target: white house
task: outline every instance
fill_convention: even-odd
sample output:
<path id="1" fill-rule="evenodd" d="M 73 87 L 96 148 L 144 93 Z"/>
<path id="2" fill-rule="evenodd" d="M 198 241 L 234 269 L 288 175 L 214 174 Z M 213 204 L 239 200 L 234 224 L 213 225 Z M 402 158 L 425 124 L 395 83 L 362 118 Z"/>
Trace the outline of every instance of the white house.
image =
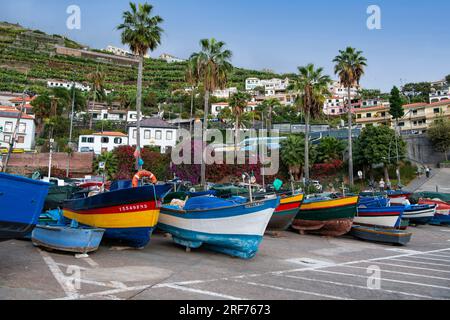
<path id="1" fill-rule="evenodd" d="M 265 89 L 266 95 L 270 96 L 274 95 L 278 92 L 282 91 L 286 91 L 288 88 L 290 81 L 288 78 L 284 79 L 278 79 L 276 78 L 268 80 L 261 80 L 258 78 L 247 78 L 246 81 L 245 85 L 246 91 L 252 91 L 259 87 L 264 87 Z"/>
<path id="2" fill-rule="evenodd" d="M 439 89 L 432 88 L 429 97 L 430 103 L 434 103 L 443 101 L 448 100 L 450 100 L 450 87 L 444 88 L 446 87 L 443 87 Z"/>
<path id="3" fill-rule="evenodd" d="M 23 149 L 27 151 L 33 150 L 35 143 L 35 128 L 34 117 L 30 115 L 26 114 L 22 114 L 16 137 L 16 142 L 13 148 L 19 149 Z M 11 140 L 17 123 L 17 118 L 19 114 L 18 110 L 14 108 L 6 106 L 0 107 L 0 147 L 8 147 Z"/>
<path id="4" fill-rule="evenodd" d="M 168 148 L 172 148 L 176 146 L 177 140 L 177 127 L 159 118 L 148 118 L 140 121 L 140 126 L 141 148 L 148 146 L 159 147 L 161 152 L 161 153 L 165 153 Z M 137 126 L 136 122 L 128 125 L 128 129 L 129 145 L 137 145 Z"/>
<path id="5" fill-rule="evenodd" d="M 235 87 L 231 87 L 221 90 L 216 90 L 212 93 L 212 97 L 213 96 L 220 99 L 227 99 L 231 97 L 232 95 L 237 93 L 238 91 L 239 90 Z"/>
<path id="6" fill-rule="evenodd" d="M 213 103 L 211 106 L 211 115 L 215 117 L 216 117 L 219 115 L 221 111 L 227 108 L 230 108 L 229 103 Z M 256 108 L 261 104 L 257 102 L 249 102 L 247 105 L 246 109 L 245 107 L 245 112 L 251 112 L 256 110 Z"/>
<path id="7" fill-rule="evenodd" d="M 128 136 L 120 132 L 105 132 L 101 133 L 95 133 L 91 135 L 83 135 L 79 137 L 78 150 L 80 152 L 93 152 L 96 154 L 101 154 L 104 152 L 108 152 L 112 151 L 117 147 L 124 145 L 128 145 Z"/>
<path id="8" fill-rule="evenodd" d="M 61 81 L 53 80 L 48 80 L 47 83 L 47 87 L 52 88 L 60 88 L 71 89 L 75 84 L 75 88 L 84 92 L 90 92 L 91 90 L 90 86 L 84 85 L 80 83 L 74 82 Z"/>
<path id="9" fill-rule="evenodd" d="M 159 59 L 163 60 L 169 63 L 177 63 L 186 61 L 186 60 L 178 58 L 172 55 L 165 53 L 160 55 Z"/>
<path id="10" fill-rule="evenodd" d="M 335 81 L 330 85 L 329 90 L 332 96 L 335 96 L 343 98 L 348 98 L 348 88 L 345 88 L 339 81 Z M 356 97 L 358 94 L 359 88 L 357 87 L 352 87 L 350 90 L 350 94 L 352 99 Z"/>

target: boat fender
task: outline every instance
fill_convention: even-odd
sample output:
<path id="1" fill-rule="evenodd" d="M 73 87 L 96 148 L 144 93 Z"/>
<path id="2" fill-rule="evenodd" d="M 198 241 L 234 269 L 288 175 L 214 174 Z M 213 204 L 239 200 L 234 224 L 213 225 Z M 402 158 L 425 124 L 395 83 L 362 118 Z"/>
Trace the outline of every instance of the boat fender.
<path id="1" fill-rule="evenodd" d="M 146 177 L 150 178 L 153 184 L 156 184 L 158 181 L 155 175 L 149 171 L 143 170 L 144 171 L 140 171 L 133 177 L 132 184 L 133 188 L 137 188 L 139 185 L 139 180 L 145 177 Z"/>

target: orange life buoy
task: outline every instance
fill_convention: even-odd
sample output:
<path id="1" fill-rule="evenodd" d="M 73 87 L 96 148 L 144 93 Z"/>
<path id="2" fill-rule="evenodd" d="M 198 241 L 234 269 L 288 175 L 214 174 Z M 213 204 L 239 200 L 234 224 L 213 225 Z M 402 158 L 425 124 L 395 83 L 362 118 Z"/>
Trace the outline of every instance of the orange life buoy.
<path id="1" fill-rule="evenodd" d="M 133 188 L 137 188 L 139 185 L 139 180 L 140 180 L 145 177 L 146 177 L 150 178 L 153 184 L 156 184 L 158 181 L 155 175 L 149 171 L 143 170 L 144 171 L 140 171 L 133 177 L 132 184 Z"/>

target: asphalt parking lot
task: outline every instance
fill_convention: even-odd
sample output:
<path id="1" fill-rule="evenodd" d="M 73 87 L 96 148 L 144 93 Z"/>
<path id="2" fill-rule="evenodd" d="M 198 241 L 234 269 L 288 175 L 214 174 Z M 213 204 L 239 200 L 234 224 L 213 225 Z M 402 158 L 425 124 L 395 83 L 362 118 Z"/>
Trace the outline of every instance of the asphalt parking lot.
<path id="1" fill-rule="evenodd" d="M 450 228 L 444 227 L 427 226 L 411 229 L 414 235 L 410 244 L 406 248 L 360 241 L 349 237 L 329 238 L 285 232 L 278 238 L 266 237 L 257 256 L 249 261 L 237 259 L 200 249 L 187 253 L 184 249 L 173 244 L 171 240 L 160 233 L 154 236 L 150 245 L 143 250 L 130 250 L 106 244 L 88 257 L 81 258 L 74 255 L 43 251 L 34 247 L 30 242 L 17 240 L 0 243 L 0 299 L 6 300 L 21 299 L 63 299 L 67 300 L 100 299 L 174 299 L 179 300 L 224 299 L 238 300 L 253 299 L 263 300 L 344 299 L 385 299 L 389 300 L 418 299 L 450 299 Z"/>

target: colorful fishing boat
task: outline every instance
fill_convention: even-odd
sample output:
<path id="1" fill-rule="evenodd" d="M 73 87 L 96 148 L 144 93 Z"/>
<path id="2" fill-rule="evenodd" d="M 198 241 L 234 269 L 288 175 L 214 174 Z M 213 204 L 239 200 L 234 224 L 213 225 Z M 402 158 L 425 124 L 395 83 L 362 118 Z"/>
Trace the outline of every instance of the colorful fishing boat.
<path id="1" fill-rule="evenodd" d="M 450 225 L 450 205 L 446 202 L 440 200 L 434 199 L 435 200 L 427 199 L 420 199 L 419 202 L 420 205 L 435 205 L 437 206 L 436 211 L 436 213 L 430 224 L 435 225 Z"/>
<path id="2" fill-rule="evenodd" d="M 393 228 L 400 227 L 402 217 L 404 213 L 405 207 L 403 206 L 383 207 L 373 208 L 369 208 L 359 205 L 357 214 L 354 219 L 354 223 L 360 225 L 378 226 L 383 227 Z"/>
<path id="3" fill-rule="evenodd" d="M 437 205 L 409 205 L 405 206 L 404 217 L 405 219 L 409 220 L 410 224 L 414 224 L 421 225 L 429 224 L 433 219 L 436 213 Z"/>
<path id="4" fill-rule="evenodd" d="M 349 232 L 353 224 L 353 220 L 357 212 L 357 208 L 359 197 L 356 196 L 335 199 L 325 198 L 318 198 L 306 199 L 301 206 L 300 210 L 293 222 L 292 227 L 302 233 L 307 232 L 317 233 L 326 236 L 340 236 Z"/>
<path id="5" fill-rule="evenodd" d="M 351 230 L 350 235 L 362 240 L 374 242 L 387 243 L 397 245 L 407 245 L 410 241 L 412 237 L 412 233 L 390 228 L 383 228 L 371 226 L 354 225 Z"/>
<path id="6" fill-rule="evenodd" d="M 297 215 L 299 211 L 304 198 L 304 194 L 297 194 L 299 195 L 283 196 L 281 197 L 280 204 L 276 209 L 269 222 L 267 229 L 273 231 L 284 231 L 288 229 Z"/>
<path id="7" fill-rule="evenodd" d="M 128 182 L 112 185 L 109 192 L 102 192 L 95 194 L 87 192 L 82 192 L 75 194 L 74 198 L 64 202 L 64 216 L 69 219 L 78 221 L 82 225 L 97 228 L 105 229 L 105 238 L 124 241 L 128 246 L 139 248 L 143 247 L 147 245 L 158 221 L 160 210 L 160 200 L 167 192 L 171 190 L 172 186 L 168 184 L 160 185 L 147 185 L 138 187 L 130 188 Z"/>
<path id="8" fill-rule="evenodd" d="M 46 196 L 50 185 L 47 183 L 9 174 L 0 173 L 0 241 L 21 238 L 33 230 L 38 221 L 40 215 L 43 209 Z"/>
<path id="9" fill-rule="evenodd" d="M 400 190 L 391 190 L 386 192 L 390 200 L 392 205 L 402 205 L 406 203 L 411 195 L 412 195 L 412 192 Z"/>
<path id="10" fill-rule="evenodd" d="M 248 202 L 248 198 L 236 197 L 225 199 L 208 196 L 201 196 L 189 199 L 184 203 L 175 204 L 177 200 L 172 199 L 171 204 L 164 204 L 161 209 L 161 213 L 158 227 L 165 232 L 171 234 L 174 242 L 189 249 L 195 249 L 202 246 L 213 251 L 245 259 L 252 259 L 257 253 L 265 231 L 275 209 L 280 203 L 279 197 L 274 197 L 270 199 Z"/>
<path id="11" fill-rule="evenodd" d="M 48 249 L 75 253 L 86 254 L 98 250 L 100 244 L 105 231 L 104 229 L 91 228 L 87 227 L 80 227 L 76 221 L 73 219 L 70 225 L 58 224 L 37 225 L 33 231 L 31 237 L 33 245 Z"/>

